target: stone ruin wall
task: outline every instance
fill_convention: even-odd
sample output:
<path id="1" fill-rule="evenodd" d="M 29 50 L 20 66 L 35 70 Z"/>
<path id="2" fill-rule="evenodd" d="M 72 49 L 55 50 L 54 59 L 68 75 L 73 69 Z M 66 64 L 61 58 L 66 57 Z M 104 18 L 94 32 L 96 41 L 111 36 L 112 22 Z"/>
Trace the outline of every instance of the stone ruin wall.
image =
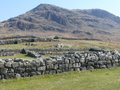
<path id="1" fill-rule="evenodd" d="M 119 52 L 115 50 L 116 51 L 76 51 L 65 53 L 64 54 L 64 55 L 57 56 L 55 57 L 51 57 L 44 59 L 42 57 L 35 60 L 30 61 L 26 60 L 18 59 L 0 59 L 0 79 L 7 79 L 21 77 L 30 77 L 36 75 L 53 74 L 55 74 L 65 72 L 72 71 L 89 70 L 100 69 L 104 68 L 119 67 L 120 65 L 120 54 Z"/>
<path id="2" fill-rule="evenodd" d="M 59 41 L 51 38 L 14 38 L 12 39 L 0 39 L 0 45 L 13 44 L 17 44 L 27 42 L 46 42 L 57 41 Z"/>
<path id="3" fill-rule="evenodd" d="M 20 53 L 21 50 L 13 49 L 15 50 L 11 49 L 0 49 L 0 56 L 13 56 L 18 53 Z"/>
<path id="4" fill-rule="evenodd" d="M 46 54 L 53 54 L 51 55 L 61 53 L 63 54 L 63 52 L 74 51 L 79 51 L 82 49 L 57 49 L 53 48 L 45 49 L 38 49 L 35 48 L 31 49 L 0 49 L 0 56 L 13 56 L 18 53 L 28 54 L 27 53 L 29 54 L 29 52 L 32 54 L 32 53 L 35 54 L 45 55 Z M 37 55 L 33 55 L 33 56 L 32 55 L 27 55 L 33 57 L 34 57 L 37 58 L 35 56 Z"/>

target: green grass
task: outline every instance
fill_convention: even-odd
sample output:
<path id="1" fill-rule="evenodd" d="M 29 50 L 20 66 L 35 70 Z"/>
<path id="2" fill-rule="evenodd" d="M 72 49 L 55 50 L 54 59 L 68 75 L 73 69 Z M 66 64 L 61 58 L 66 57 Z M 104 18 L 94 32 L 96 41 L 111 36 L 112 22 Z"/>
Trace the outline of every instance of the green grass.
<path id="1" fill-rule="evenodd" d="M 6 80 L 0 81 L 0 90 L 120 90 L 120 68 L 113 68 L 111 69 L 107 69 L 95 70 L 91 72 L 89 71 L 75 72 L 71 72 L 63 73 L 55 75 L 49 75 L 37 76 L 29 78 L 23 78 L 10 80 Z"/>
<path id="2" fill-rule="evenodd" d="M 10 59 L 19 58 L 26 60 L 34 60 L 35 58 L 30 57 L 25 54 L 17 53 L 19 54 L 17 54 L 13 56 L 0 56 L 0 59 L 7 59 L 12 58 Z"/>
<path id="3" fill-rule="evenodd" d="M 114 68 L 110 69 L 107 69 L 95 70 L 91 72 L 90 71 L 74 72 L 70 72 L 54 75 L 49 75 L 37 76 L 29 78 L 22 78 L 18 79 L 4 80 L 0 81 L 0 90 L 120 90 L 120 68 Z M 60 42 L 38 42 L 32 43 L 36 45 L 34 46 L 26 46 L 25 43 L 8 45 L 0 45 L 0 49 L 5 49 L 3 48 L 12 49 L 30 48 L 50 48 L 59 43 L 68 44 L 69 44 L 73 47 L 70 48 L 82 48 L 97 47 L 108 48 L 120 50 L 120 43 L 118 42 L 106 42 L 100 41 L 82 40 L 60 40 Z M 29 60 L 33 60 L 34 58 L 29 57 L 24 54 L 17 54 L 14 56 L 10 56 L 0 57 L 1 58 L 21 58 Z M 48 57 L 47 54 L 46 57 Z M 67 46 L 66 48 L 68 48 Z"/>
<path id="4" fill-rule="evenodd" d="M 54 41 L 50 42 L 31 42 L 31 44 L 35 44 L 33 46 L 27 45 L 25 44 L 27 43 L 14 44 L 0 45 L 0 49 L 7 49 L 5 48 L 10 49 L 15 49 L 28 48 L 50 48 L 57 44 L 59 42 L 55 42 Z"/>

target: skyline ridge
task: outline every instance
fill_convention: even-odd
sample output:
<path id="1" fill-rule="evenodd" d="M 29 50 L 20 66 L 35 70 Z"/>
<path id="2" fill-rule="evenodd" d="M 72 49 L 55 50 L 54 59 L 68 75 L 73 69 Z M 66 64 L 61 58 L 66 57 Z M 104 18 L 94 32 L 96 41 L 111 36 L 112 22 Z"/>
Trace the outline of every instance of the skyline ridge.
<path id="1" fill-rule="evenodd" d="M 42 5 L 46 5 L 58 7 L 63 9 L 74 10 L 100 10 L 105 11 L 109 13 L 118 17 L 120 17 L 120 16 L 117 15 L 112 13 L 113 12 L 106 11 L 108 10 L 98 8 L 86 9 L 82 9 L 78 8 L 70 9 L 59 6 L 47 3 L 42 3 L 36 6 L 36 7 L 31 9 L 31 10 L 36 9 L 34 8 L 41 6 Z M 9 17 L 8 19 L 4 20 L 1 21 L 0 19 L 0 23 L 1 22 L 5 21 L 11 18 L 13 18 L 19 16 L 19 15 L 17 15 L 15 16 Z M 27 11 L 21 14 L 20 15 L 25 14 L 26 13 L 30 11 Z"/>
<path id="2" fill-rule="evenodd" d="M 13 0 L 7 1 L 9 0 L 3 0 L 5 1 L 1 1 L 0 6 L 0 10 L 1 14 L 0 17 L 0 21 L 6 20 L 12 17 L 19 16 L 17 15 L 23 14 L 28 11 L 35 7 L 35 6 L 39 5 L 43 3 L 44 4 L 50 4 L 62 7 L 68 9 L 100 9 L 105 10 L 112 13 L 117 16 L 120 16 L 120 10 L 119 5 L 120 7 L 120 1 L 118 0 L 114 1 L 112 0 L 106 1 L 108 0 L 102 0 L 98 1 L 94 0 L 83 0 L 85 1 L 81 0 L 71 1 L 67 0 L 63 1 L 59 0 L 24 0 L 26 1 L 22 0 L 18 1 L 17 0 Z"/>

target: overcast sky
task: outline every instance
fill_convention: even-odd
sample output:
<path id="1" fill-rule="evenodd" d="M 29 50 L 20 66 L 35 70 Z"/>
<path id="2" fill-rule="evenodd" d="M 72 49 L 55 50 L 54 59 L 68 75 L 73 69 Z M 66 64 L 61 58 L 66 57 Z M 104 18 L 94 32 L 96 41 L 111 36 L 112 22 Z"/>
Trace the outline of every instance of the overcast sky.
<path id="1" fill-rule="evenodd" d="M 24 13 L 28 11 L 42 3 L 47 4 L 51 4 L 59 6 L 64 8 L 71 9 L 90 9 L 95 8 L 93 9 L 97 8 L 106 10 L 118 16 L 120 16 L 120 0 L 1 0 L 0 3 L 0 21 L 6 20 L 10 18 Z"/>

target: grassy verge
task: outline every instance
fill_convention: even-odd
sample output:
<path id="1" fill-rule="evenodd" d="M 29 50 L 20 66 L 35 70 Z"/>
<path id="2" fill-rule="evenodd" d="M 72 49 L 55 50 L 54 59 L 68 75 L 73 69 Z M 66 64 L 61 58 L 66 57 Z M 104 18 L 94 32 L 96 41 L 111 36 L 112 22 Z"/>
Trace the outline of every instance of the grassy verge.
<path id="1" fill-rule="evenodd" d="M 29 78 L 25 78 L 10 80 L 6 80 L 0 81 L 0 90 L 120 90 L 120 68 L 111 68 L 113 69 L 108 69 L 96 70 L 92 72 L 88 71 L 77 72 L 73 72 L 63 73 L 55 75 L 48 75 L 33 77 Z"/>

